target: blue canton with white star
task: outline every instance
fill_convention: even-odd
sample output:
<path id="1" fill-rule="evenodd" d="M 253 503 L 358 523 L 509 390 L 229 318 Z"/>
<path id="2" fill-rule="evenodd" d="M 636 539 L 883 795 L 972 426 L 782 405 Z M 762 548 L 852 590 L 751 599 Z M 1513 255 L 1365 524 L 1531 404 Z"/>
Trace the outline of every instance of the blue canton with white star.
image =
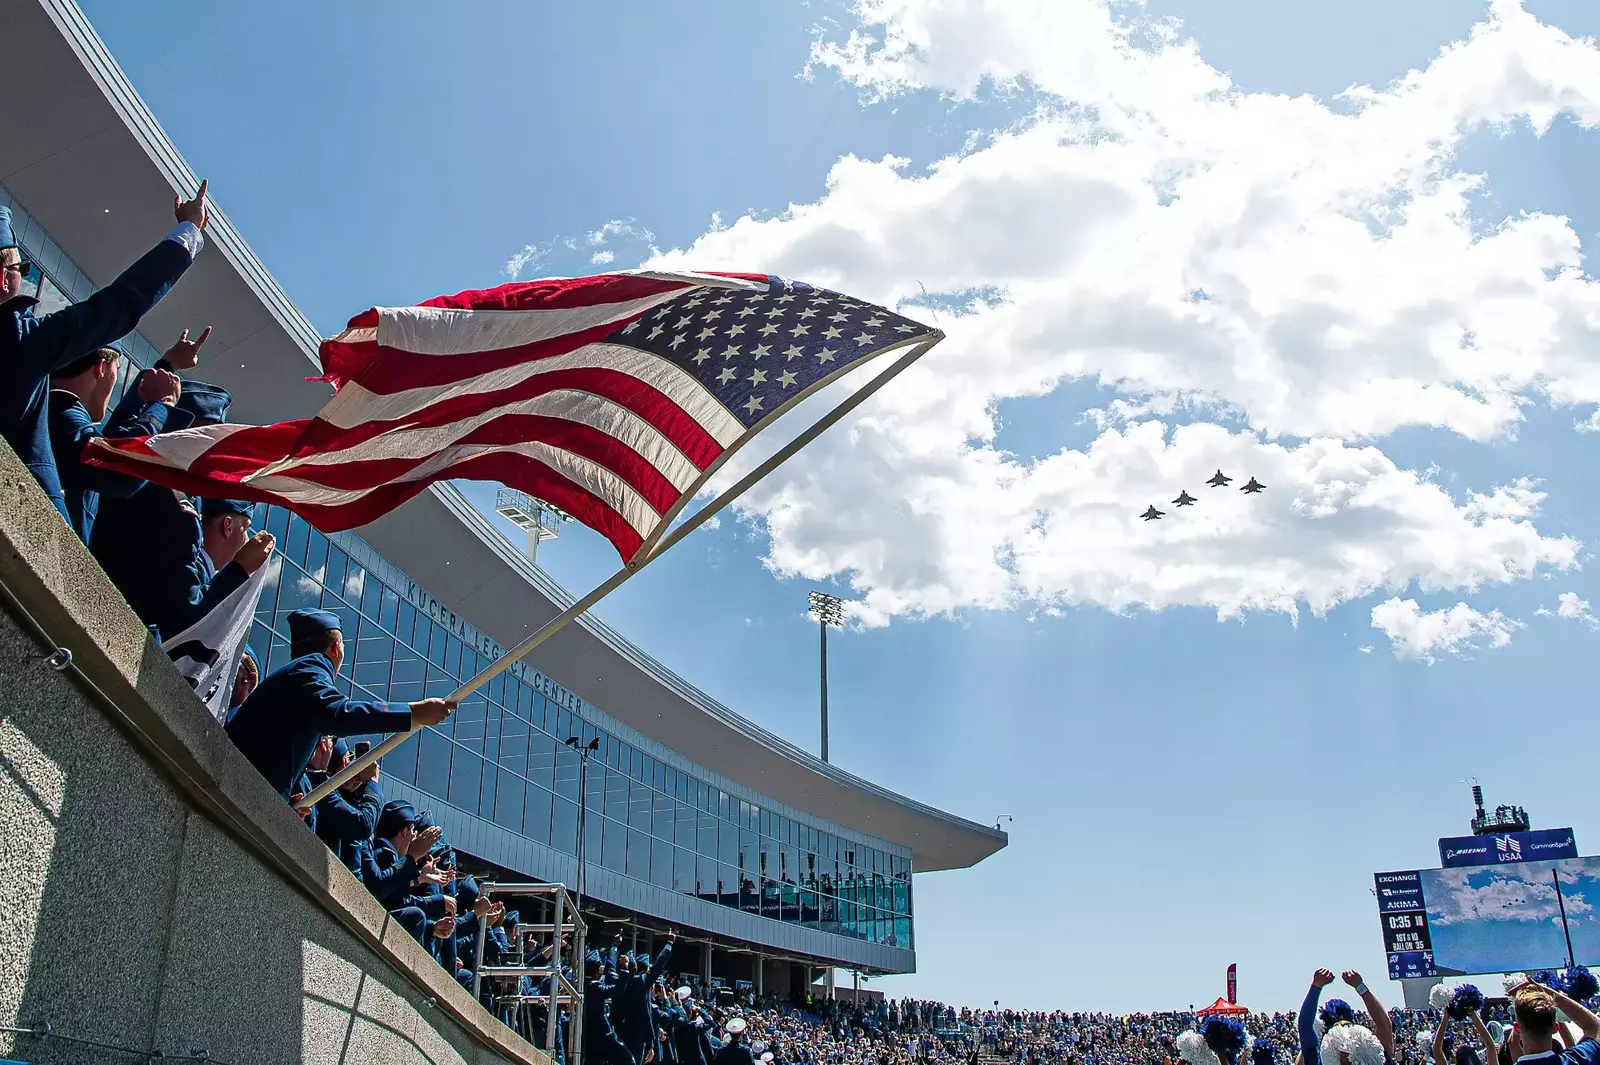
<path id="1" fill-rule="evenodd" d="M 748 430 L 795 396 L 888 347 L 931 334 L 933 329 L 884 309 L 835 292 L 773 277 L 766 291 L 693 288 L 606 336 L 605 342 L 627 345 L 666 359 L 695 377 Z"/>

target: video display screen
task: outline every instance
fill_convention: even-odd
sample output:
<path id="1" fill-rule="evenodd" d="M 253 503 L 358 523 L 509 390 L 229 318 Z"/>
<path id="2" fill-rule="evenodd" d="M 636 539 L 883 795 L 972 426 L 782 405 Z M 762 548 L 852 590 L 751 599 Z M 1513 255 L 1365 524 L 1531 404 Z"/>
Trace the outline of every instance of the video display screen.
<path id="1" fill-rule="evenodd" d="M 1568 937 L 1577 964 L 1600 963 L 1600 856 L 1419 871 L 1433 966 L 1439 975 L 1526 972 L 1568 965 Z"/>

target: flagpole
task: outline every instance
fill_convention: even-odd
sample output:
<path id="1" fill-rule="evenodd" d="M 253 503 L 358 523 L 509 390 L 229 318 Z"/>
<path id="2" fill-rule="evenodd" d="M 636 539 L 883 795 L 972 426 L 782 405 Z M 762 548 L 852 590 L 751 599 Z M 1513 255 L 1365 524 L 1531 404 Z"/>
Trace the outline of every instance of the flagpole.
<path id="1" fill-rule="evenodd" d="M 943 332 L 935 329 L 881 373 L 661 539 L 645 557 L 632 560 L 605 581 L 531 634 L 525 641 L 497 659 L 447 697 L 447 702 L 458 703 L 530 653 L 733 501 L 870 397 L 944 338 Z M 328 778 L 296 803 L 296 809 L 306 810 L 421 730 L 420 726 L 409 731 L 394 734 Z"/>

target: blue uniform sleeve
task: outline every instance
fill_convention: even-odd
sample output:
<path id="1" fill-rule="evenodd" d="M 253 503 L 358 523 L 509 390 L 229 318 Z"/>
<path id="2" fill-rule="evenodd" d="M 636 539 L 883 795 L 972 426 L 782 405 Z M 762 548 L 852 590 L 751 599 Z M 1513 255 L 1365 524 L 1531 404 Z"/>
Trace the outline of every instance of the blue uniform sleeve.
<path id="1" fill-rule="evenodd" d="M 178 238 L 176 230 L 128 268 L 112 284 L 80 302 L 43 317 L 20 319 L 22 330 L 16 351 L 32 372 L 43 378 L 134 330 L 142 317 L 164 297 L 195 259 L 190 247 Z"/>
<path id="2" fill-rule="evenodd" d="M 331 844 L 338 842 L 371 839 L 383 804 L 370 780 L 352 797 L 336 789 L 317 804 L 317 835 Z"/>
<path id="3" fill-rule="evenodd" d="M 203 549 L 196 547 L 194 557 L 186 568 L 187 589 L 173 586 L 174 602 L 161 613 L 158 626 L 163 640 L 171 638 L 199 621 L 248 580 L 249 574 L 236 563 L 230 562 L 207 581 L 205 571 L 209 565 L 208 560 L 202 560 Z"/>
<path id="4" fill-rule="evenodd" d="M 1597 1065 L 1600 1061 L 1600 1046 L 1594 1038 L 1585 1037 L 1572 1047 L 1564 1051 L 1560 1055 L 1563 1065 Z"/>
<path id="5" fill-rule="evenodd" d="M 351 699 L 346 697 L 320 676 L 308 674 L 305 679 L 307 689 L 297 704 L 305 707 L 311 724 L 315 725 L 320 734 L 338 737 L 367 734 L 410 731 L 411 715 L 409 708 L 403 704 Z M 242 569 L 231 563 L 221 573 L 233 569 L 243 573 Z"/>
<path id="6" fill-rule="evenodd" d="M 1302 1065 L 1320 1065 L 1320 1049 L 1314 1024 L 1322 989 L 1312 984 L 1300 1009 L 1297 1020 L 1297 1024 L 1302 1061 Z"/>
<path id="7" fill-rule="evenodd" d="M 666 970 L 666 966 L 671 956 L 672 942 L 668 940 L 658 952 L 650 968 L 646 984 L 647 988 L 654 983 Z"/>
<path id="8" fill-rule="evenodd" d="M 91 439 L 103 435 L 110 437 L 120 436 L 153 435 L 161 431 L 168 408 L 162 403 L 128 405 L 126 398 L 108 422 L 103 432 L 80 403 L 52 412 L 49 427 L 52 449 L 63 485 L 96 492 L 105 497 L 127 498 L 145 484 L 144 480 L 121 473 L 90 466 L 80 461 L 83 450 Z M 136 402 L 138 396 L 130 390 Z"/>
<path id="9" fill-rule="evenodd" d="M 414 860 L 408 855 L 386 869 L 379 866 L 369 848 L 362 856 L 362 880 L 374 897 L 387 906 L 403 897 L 418 874 L 418 868 Z"/>

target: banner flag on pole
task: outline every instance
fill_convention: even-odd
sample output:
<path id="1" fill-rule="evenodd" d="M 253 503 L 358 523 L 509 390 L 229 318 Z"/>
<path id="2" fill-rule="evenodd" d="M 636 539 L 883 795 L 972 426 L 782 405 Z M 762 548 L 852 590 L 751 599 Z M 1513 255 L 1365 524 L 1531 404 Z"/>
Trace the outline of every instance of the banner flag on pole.
<path id="1" fill-rule="evenodd" d="M 1230 1004 L 1237 1004 L 1237 963 L 1231 963 L 1227 969 L 1227 999 Z"/>
<path id="2" fill-rule="evenodd" d="M 162 647 L 180 673 L 194 688 L 213 716 L 220 722 L 225 719 L 238 668 L 270 566 L 262 565 L 249 578 L 196 623 L 162 643 Z"/>
<path id="3" fill-rule="evenodd" d="M 284 506 L 326 533 L 371 523 L 439 479 L 496 481 L 549 502 L 607 537 L 630 566 L 647 559 L 682 509 L 739 448 L 806 397 L 882 352 L 940 338 L 940 331 L 845 295 L 766 275 L 639 271 L 504 285 L 430 300 L 416 307 L 369 309 L 319 348 L 325 377 L 338 391 L 315 417 L 265 426 L 217 425 L 139 438 L 95 439 L 83 456 L 90 463 L 198 495 L 261 501 Z"/>

